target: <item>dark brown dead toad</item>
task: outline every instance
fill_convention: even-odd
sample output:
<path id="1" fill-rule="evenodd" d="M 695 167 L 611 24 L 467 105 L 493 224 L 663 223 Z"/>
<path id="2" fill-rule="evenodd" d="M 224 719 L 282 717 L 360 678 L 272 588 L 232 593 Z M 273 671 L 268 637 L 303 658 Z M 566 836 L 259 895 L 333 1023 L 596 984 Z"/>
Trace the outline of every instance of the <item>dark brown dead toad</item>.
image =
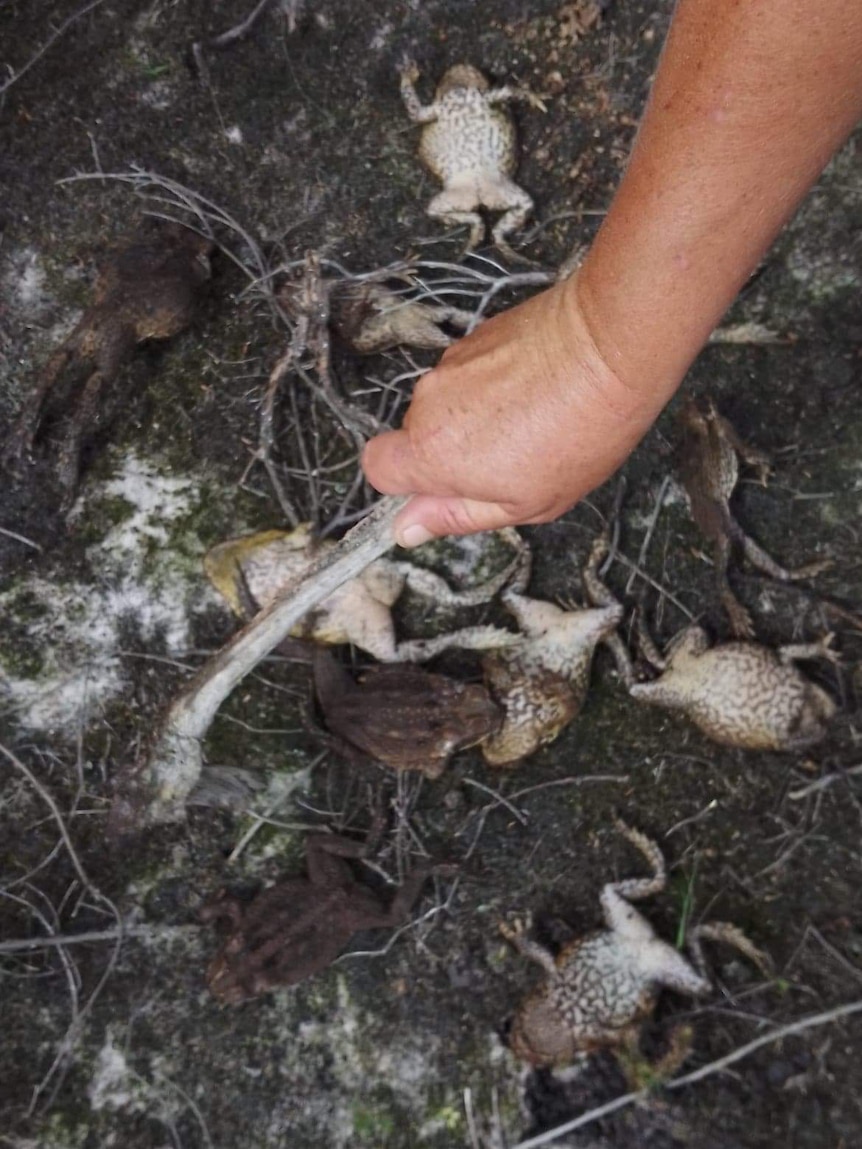
<path id="1" fill-rule="evenodd" d="M 699 528 L 714 546 L 716 573 L 719 595 L 729 617 L 732 631 L 737 637 L 750 638 L 754 632 L 748 612 L 736 597 L 728 582 L 727 569 L 734 549 L 739 547 L 752 565 L 774 579 L 784 581 L 810 578 L 827 567 L 829 562 L 818 561 L 790 571 L 773 560 L 741 527 L 730 508 L 730 500 L 738 480 L 740 459 L 758 471 L 761 482 L 765 485 L 769 469 L 769 459 L 764 453 L 744 443 L 730 422 L 719 413 L 713 400 L 708 397 L 701 400 L 690 398 L 680 412 L 681 437 L 678 466 L 681 480 L 689 498 L 692 516 Z"/>
<path id="2" fill-rule="evenodd" d="M 59 412 L 63 404 L 71 409 L 60 448 L 56 474 L 70 499 L 78 482 L 80 449 L 86 432 L 99 421 L 105 388 L 115 379 L 122 364 L 140 343 L 170 338 L 191 323 L 200 286 L 210 278 L 209 254 L 214 244 L 179 224 L 163 227 L 155 238 L 134 242 L 117 252 L 100 274 L 95 285 L 95 301 L 43 368 L 33 392 L 27 399 L 3 449 L 3 462 L 14 463 L 31 450 L 48 407 Z M 70 397 L 73 390 L 79 391 L 75 400 Z"/>
<path id="3" fill-rule="evenodd" d="M 358 930 L 394 927 L 404 922 L 432 868 L 418 866 L 398 889 L 387 908 L 375 892 L 357 880 L 345 859 L 363 856 L 368 845 L 336 835 L 312 834 L 306 840 L 307 875 L 285 879 L 259 894 L 250 904 L 224 893 L 200 912 L 203 922 L 227 918 L 231 930 L 207 970 L 207 984 L 220 1004 L 236 1004 L 283 986 L 295 985 L 324 969 L 333 962 Z"/>
<path id="4" fill-rule="evenodd" d="M 503 716 L 482 685 L 464 683 L 412 666 L 378 665 L 362 672 L 357 681 L 326 650 L 316 649 L 313 657 L 315 690 L 328 730 L 344 743 L 348 754 L 352 748 L 397 770 L 417 770 L 432 779 L 442 775 L 452 754 L 482 741 L 499 728 Z"/>

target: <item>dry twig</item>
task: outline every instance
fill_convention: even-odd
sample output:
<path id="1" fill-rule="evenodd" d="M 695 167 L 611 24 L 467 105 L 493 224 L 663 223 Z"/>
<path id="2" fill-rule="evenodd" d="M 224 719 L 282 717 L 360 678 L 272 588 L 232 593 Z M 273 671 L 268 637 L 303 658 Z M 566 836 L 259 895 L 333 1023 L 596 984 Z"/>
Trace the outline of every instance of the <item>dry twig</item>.
<path id="1" fill-rule="evenodd" d="M 32 771 L 10 750 L 0 743 L 0 753 L 30 784 L 48 807 L 57 824 L 64 845 L 81 886 L 94 900 L 104 905 L 117 922 L 117 935 L 114 948 L 103 972 L 89 998 L 82 1008 L 78 1008 L 77 993 L 73 992 L 72 1020 L 59 1045 L 51 1066 L 34 1090 L 28 1114 L 33 1115 L 40 1098 L 53 1081 L 53 1087 L 43 1103 L 43 1109 L 49 1108 L 64 1079 L 75 1047 L 80 1038 L 87 1017 L 111 975 L 118 960 L 124 937 L 123 923 L 118 910 L 113 901 L 99 891 L 87 874 L 76 851 L 61 811 L 54 798 Z M 60 952 L 68 980 L 69 976 L 68 959 L 61 945 Z"/>
<path id="2" fill-rule="evenodd" d="M 88 13 L 105 2 L 105 0 L 89 0 L 91 1 L 68 17 L 48 38 L 32 57 L 16 72 L 12 72 L 8 79 L 0 85 L 0 97 L 2 97 L 11 86 L 20 80 L 50 49 L 65 33 L 71 26 Z"/>

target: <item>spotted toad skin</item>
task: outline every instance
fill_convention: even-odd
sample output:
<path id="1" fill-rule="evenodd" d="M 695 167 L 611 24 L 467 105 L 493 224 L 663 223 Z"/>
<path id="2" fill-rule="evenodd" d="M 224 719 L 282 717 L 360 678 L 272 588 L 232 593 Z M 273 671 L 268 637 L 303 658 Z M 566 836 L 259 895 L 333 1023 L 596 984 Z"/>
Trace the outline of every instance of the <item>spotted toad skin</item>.
<path id="1" fill-rule="evenodd" d="M 492 89 L 484 75 L 473 66 L 462 64 L 449 68 L 436 89 L 434 103 L 423 107 L 413 86 L 419 74 L 416 64 L 408 60 L 401 66 L 401 92 L 408 115 L 414 123 L 424 125 L 418 152 L 423 163 L 443 183 L 444 190 L 429 203 L 426 213 L 449 224 L 467 224 L 470 228 L 468 250 L 475 248 L 486 234 L 479 207 L 505 213 L 493 228 L 493 239 L 498 248 L 510 258 L 520 259 L 507 242 L 508 235 L 523 225 L 533 208 L 532 198 L 511 179 L 517 164 L 516 130 L 505 104 L 518 98 L 536 102 L 536 98 L 524 90 L 505 87 Z"/>
<path id="2" fill-rule="evenodd" d="M 500 598 L 517 622 L 521 638 L 514 646 L 488 653 L 482 661 L 485 680 L 491 695 L 504 712 L 503 726 L 481 745 L 487 764 L 497 767 L 511 766 L 552 740 L 578 715 L 586 695 L 595 647 L 613 632 L 623 617 L 622 607 L 614 600 L 593 608 L 564 607 L 524 595 L 530 576 L 530 552 L 523 541 L 517 569 Z M 590 587 L 597 551 L 595 543 L 583 573 L 585 587 Z"/>
<path id="3" fill-rule="evenodd" d="M 515 1015 L 509 1039 L 511 1050 L 522 1059 L 542 1067 L 569 1063 L 578 1054 L 604 1048 L 635 1048 L 642 1023 L 650 1016 L 662 986 L 692 997 L 709 993 L 712 984 L 703 971 L 703 959 L 698 938 L 712 938 L 730 943 L 764 969 L 769 961 L 735 926 L 721 922 L 708 923 L 692 931 L 688 939 L 698 970 L 677 949 L 657 937 L 650 923 L 630 903 L 662 891 L 666 884 L 665 862 L 658 846 L 643 834 L 616 820 L 616 828 L 645 857 L 653 871 L 652 877 L 609 883 L 602 889 L 601 902 L 606 928 L 576 939 L 555 956 L 527 936 L 523 926 L 501 925 L 501 931 L 522 954 L 542 966 L 547 977 L 525 1000 Z"/>
<path id="4" fill-rule="evenodd" d="M 485 679 L 492 696 L 504 710 L 505 718 L 500 732 L 487 739 L 482 747 L 485 760 L 492 766 L 512 765 L 554 739 L 578 715 L 586 695 L 593 654 L 598 643 L 617 627 L 623 613 L 620 607 L 563 609 L 552 603 L 531 599 L 517 593 L 506 593 L 503 600 L 516 618 L 522 637 L 516 645 L 489 653 L 483 660 Z"/>
<path id="5" fill-rule="evenodd" d="M 758 643 L 737 641 L 710 647 L 708 637 L 699 626 L 688 627 L 670 649 L 661 676 L 654 682 L 631 685 L 630 694 L 639 700 L 680 711 L 716 742 L 749 750 L 790 751 L 804 749 L 822 739 L 837 708 L 830 695 L 803 675 L 795 665 L 795 659 L 833 658 L 828 639 L 816 643 L 786 646 L 775 651 Z"/>

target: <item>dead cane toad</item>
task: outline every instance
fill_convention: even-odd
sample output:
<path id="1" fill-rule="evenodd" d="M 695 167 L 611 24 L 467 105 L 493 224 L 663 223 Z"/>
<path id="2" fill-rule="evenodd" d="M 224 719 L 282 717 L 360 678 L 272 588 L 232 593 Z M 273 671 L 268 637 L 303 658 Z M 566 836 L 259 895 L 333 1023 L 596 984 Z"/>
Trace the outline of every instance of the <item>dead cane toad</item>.
<path id="1" fill-rule="evenodd" d="M 466 250 L 473 250 L 485 236 L 485 226 L 477 207 L 504 212 L 491 231 L 497 248 L 510 259 L 524 259 L 511 249 L 507 237 L 523 225 L 534 207 L 531 197 L 511 179 L 517 166 L 515 125 L 505 105 L 514 100 L 525 100 L 542 108 L 539 98 L 524 89 L 505 87 L 491 88 L 485 76 L 478 69 L 464 63 L 448 68 L 437 87 L 433 104 L 422 106 L 414 86 L 420 72 L 414 61 L 407 59 L 400 66 L 402 99 L 412 123 L 424 125 L 419 148 L 420 161 L 443 183 L 443 191 L 433 198 L 426 209 L 428 215 L 450 224 L 467 224 L 471 230 Z"/>
<path id="2" fill-rule="evenodd" d="M 838 657 L 830 648 L 831 635 L 815 642 L 782 646 L 775 650 L 753 641 L 731 641 L 711 646 L 705 630 L 693 623 L 668 644 L 665 656 L 660 653 L 639 614 L 638 627 L 641 650 L 648 662 L 662 673 L 655 681 L 637 683 L 631 656 L 618 634 L 611 634 L 606 640 L 616 660 L 618 671 L 633 698 L 683 713 L 706 735 L 719 743 L 748 750 L 794 751 L 807 748 L 823 738 L 837 707 L 827 692 L 804 676 L 794 663 L 798 660 L 825 658 L 836 663 Z M 609 606 L 617 601 L 598 575 L 597 567 L 609 549 L 607 532 L 594 544 L 594 559 L 585 582 L 591 602 Z"/>
<path id="3" fill-rule="evenodd" d="M 306 838 L 307 875 L 281 880 L 247 904 L 225 893 L 201 910 L 202 921 L 228 920 L 230 931 L 206 972 L 209 989 L 221 1004 L 236 1004 L 283 986 L 295 985 L 331 965 L 358 930 L 396 927 L 405 920 L 432 868 L 418 866 L 396 892 L 387 908 L 373 890 L 356 880 L 346 859 L 361 857 L 368 847 L 363 843 L 335 835 L 313 834 Z"/>
<path id="4" fill-rule="evenodd" d="M 480 586 L 454 591 L 440 576 L 412 564 L 385 557 L 371 563 L 361 575 L 345 584 L 309 615 L 293 635 L 329 644 L 351 643 L 383 662 L 405 661 L 422 662 L 449 648 L 485 649 L 511 644 L 517 639 L 510 632 L 491 626 L 473 626 L 434 638 L 397 642 L 391 608 L 405 587 L 443 606 L 473 606 L 490 601 L 511 576 L 520 559 L 522 542 L 516 531 L 502 532 L 502 537 L 516 548 L 516 557 L 508 566 Z M 269 605 L 288 582 L 305 571 L 319 551 L 336 545 L 331 540 L 315 541 L 310 524 L 304 524 L 290 532 L 272 530 L 228 541 L 212 548 L 203 560 L 208 578 L 240 618 L 247 618 Z"/>
<path id="5" fill-rule="evenodd" d="M 57 465 L 57 475 L 70 500 L 78 482 L 80 449 L 87 431 L 97 425 L 105 403 L 103 395 L 137 345 L 152 340 L 164 340 L 184 330 L 192 320 L 200 288 L 210 277 L 211 241 L 177 224 L 163 227 L 155 237 L 135 242 L 118 251 L 99 275 L 95 288 L 95 301 L 43 369 L 3 449 L 4 461 L 12 464 L 31 451 L 47 408 L 69 405 L 68 389 L 80 381 L 80 390 L 68 419 Z"/>
<path id="6" fill-rule="evenodd" d="M 722 922 L 705 923 L 690 931 L 687 940 L 695 965 L 674 947 L 658 938 L 649 921 L 630 904 L 664 890 L 667 881 L 663 855 L 654 841 L 616 819 L 616 828 L 646 859 L 653 872 L 652 877 L 611 882 L 602 889 L 601 902 L 606 928 L 584 935 L 565 946 L 556 956 L 527 936 L 524 925 L 500 924 L 501 933 L 525 956 L 541 965 L 547 977 L 525 1000 L 516 1013 L 510 1035 L 510 1046 L 517 1056 L 538 1066 L 569 1064 L 577 1054 L 612 1048 L 636 1060 L 641 1026 L 651 1015 L 662 986 L 686 995 L 701 996 L 711 991 L 700 946 L 701 939 L 721 940 L 735 947 L 765 971 L 769 960 L 733 925 Z"/>
<path id="7" fill-rule="evenodd" d="M 483 660 L 485 678 L 492 697 L 503 709 L 505 716 L 500 731 L 486 739 L 481 748 L 486 760 L 492 766 L 510 766 L 556 738 L 580 710 L 587 690 L 592 659 L 596 646 L 614 630 L 622 618 L 622 607 L 617 603 L 596 608 L 562 607 L 552 603 L 526 597 L 523 592 L 529 579 L 529 562 L 523 557 L 520 572 L 500 597 L 515 618 L 522 636 L 516 645 L 488 653 Z M 584 574 L 586 582 L 595 559 L 592 552 Z"/>
<path id="8" fill-rule="evenodd" d="M 728 581 L 727 569 L 734 549 L 739 547 L 753 566 L 779 582 L 811 578 L 830 565 L 828 561 L 817 561 L 794 570 L 788 570 L 773 560 L 740 526 L 730 507 L 730 500 L 738 481 L 740 459 L 757 470 L 761 481 L 765 486 L 769 470 L 768 456 L 744 442 L 730 422 L 719 413 L 714 401 L 708 397 L 702 400 L 691 398 L 684 404 L 679 417 L 682 433 L 679 449 L 679 473 L 689 499 L 693 520 L 715 548 L 716 576 L 720 598 L 728 614 L 734 636 L 748 639 L 754 634 L 750 616 L 736 597 Z"/>
<path id="9" fill-rule="evenodd" d="M 642 643 L 647 657 L 662 673 L 656 681 L 631 685 L 630 694 L 636 699 L 682 712 L 709 737 L 722 744 L 750 750 L 793 751 L 804 750 L 822 739 L 838 707 L 827 692 L 804 676 L 794 663 L 798 660 L 825 658 L 835 662 L 837 657 L 830 647 L 831 635 L 812 643 L 786 645 L 775 650 L 754 642 L 734 641 L 711 646 L 703 628 L 692 624 L 669 645 L 666 657 L 662 657 L 650 642 Z"/>
<path id="10" fill-rule="evenodd" d="M 317 648 L 313 659 L 315 691 L 328 731 L 342 743 L 341 752 L 357 751 L 397 770 L 416 770 L 433 779 L 442 775 L 452 754 L 482 741 L 500 725 L 501 714 L 482 685 L 465 683 L 412 666 L 378 665 L 362 671 L 356 681 L 325 649 Z"/>

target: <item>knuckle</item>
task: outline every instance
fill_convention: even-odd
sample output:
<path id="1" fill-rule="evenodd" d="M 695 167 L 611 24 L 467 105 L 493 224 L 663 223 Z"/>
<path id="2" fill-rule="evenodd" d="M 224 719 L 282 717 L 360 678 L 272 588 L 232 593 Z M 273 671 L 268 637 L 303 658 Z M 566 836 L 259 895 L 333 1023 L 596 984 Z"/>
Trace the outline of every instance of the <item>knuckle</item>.
<path id="1" fill-rule="evenodd" d="M 452 499 L 439 506 L 439 517 L 441 532 L 456 535 L 465 535 L 512 525 L 516 520 L 510 513 L 498 504 L 479 502 L 467 499 Z"/>
<path id="2" fill-rule="evenodd" d="M 453 501 L 442 506 L 440 512 L 440 522 L 442 530 L 448 534 L 458 535 L 474 533 L 486 528 L 487 524 L 480 522 L 478 517 L 473 510 L 460 501 Z"/>

